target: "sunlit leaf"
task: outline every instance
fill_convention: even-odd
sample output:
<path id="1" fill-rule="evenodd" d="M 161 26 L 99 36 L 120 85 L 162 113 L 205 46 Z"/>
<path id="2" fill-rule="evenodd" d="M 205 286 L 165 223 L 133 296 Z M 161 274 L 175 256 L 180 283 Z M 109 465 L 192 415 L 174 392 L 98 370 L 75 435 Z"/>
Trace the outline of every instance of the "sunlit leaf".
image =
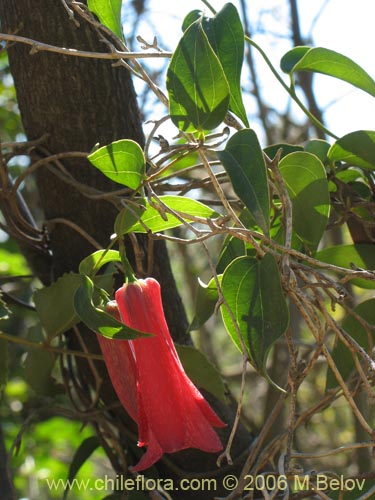
<path id="1" fill-rule="evenodd" d="M 93 298 L 94 288 L 93 282 L 86 276 L 80 276 L 81 282 L 74 296 L 74 308 L 81 321 L 93 331 L 109 338 L 126 340 L 133 339 L 140 337 L 149 336 L 147 333 L 138 331 L 123 324 L 109 314 L 95 306 L 92 299 Z"/>
<path id="2" fill-rule="evenodd" d="M 172 57 L 167 73 L 167 86 L 170 103 L 170 113 L 173 123 L 181 130 L 188 132 L 202 131 L 214 129 L 223 122 L 228 109 L 230 97 L 228 83 L 221 65 L 208 40 L 202 26 L 201 20 L 197 20 L 186 29 Z"/>
<path id="3" fill-rule="evenodd" d="M 261 148 L 257 137 L 254 131 L 250 129 L 242 129 L 234 134 L 228 141 L 224 150 L 216 152 L 229 176 L 234 190 L 238 196 L 243 202 L 256 222 L 267 235 L 269 231 L 269 217 L 270 207 L 268 186 L 266 168 Z"/>
<path id="4" fill-rule="evenodd" d="M 304 47 L 296 47 L 285 54 L 281 60 L 281 69 L 287 73 L 293 73 L 299 71 L 309 71 L 323 74 L 340 79 L 368 93 L 375 97 L 375 82 L 371 76 L 360 66 L 349 58 L 337 52 L 324 48 L 318 47 L 314 48 Z"/>
<path id="5" fill-rule="evenodd" d="M 176 345 L 176 349 L 182 364 L 188 376 L 196 386 L 209 392 L 224 403 L 225 401 L 225 386 L 222 377 L 215 367 L 210 363 L 204 354 L 192 346 Z"/>
<path id="6" fill-rule="evenodd" d="M 332 162 L 341 161 L 367 169 L 375 170 L 375 131 L 368 131 L 360 130 L 347 134 L 336 141 L 331 147 L 328 152 L 328 157 Z"/>
<path id="7" fill-rule="evenodd" d="M 222 282 L 222 289 L 224 297 L 233 314 L 251 362 L 260 373 L 265 373 L 265 364 L 269 350 L 273 344 L 287 329 L 289 322 L 289 312 L 281 285 L 280 276 L 277 264 L 273 256 L 267 254 L 262 260 L 251 257 L 241 257 L 233 261 L 224 272 Z M 221 311 L 225 326 L 235 345 L 242 351 L 240 340 L 230 314 L 222 304 Z"/>
<path id="8" fill-rule="evenodd" d="M 246 127 L 250 127 L 242 99 L 241 80 L 241 72 L 244 55 L 244 32 L 241 20 L 236 8 L 232 3 L 228 3 L 212 18 L 204 17 L 202 20 L 202 26 L 214 51 L 218 57 L 228 82 L 230 91 L 230 102 L 229 107 L 242 121 Z"/>
<path id="9" fill-rule="evenodd" d="M 371 244 L 352 244 L 348 245 L 336 245 L 317 252 L 316 257 L 318 260 L 341 267 L 351 269 L 353 265 L 360 269 L 371 270 L 375 270 L 375 257 L 374 246 Z M 362 288 L 369 289 L 375 289 L 375 281 L 356 278 L 350 282 Z"/>
<path id="10" fill-rule="evenodd" d="M 140 146 L 134 141 L 127 139 L 123 139 L 102 147 L 90 154 L 88 158 L 91 163 L 107 177 L 117 183 L 128 187 L 135 190 L 140 187 L 145 175 L 145 160 L 143 152 Z"/>
<path id="11" fill-rule="evenodd" d="M 117 262 L 121 261 L 120 255 L 118 251 L 114 250 L 99 250 L 88 256 L 81 261 L 79 268 L 80 273 L 91 277 L 95 275 L 99 271 L 101 267 L 111 262 Z"/>
<path id="12" fill-rule="evenodd" d="M 293 211 L 293 228 L 297 236 L 309 247 L 311 251 L 315 251 L 321 239 L 327 224 L 330 210 L 330 201 L 327 177 L 326 172 L 322 163 L 315 155 L 305 152 L 296 152 L 288 155 L 281 160 L 279 166 L 280 172 L 284 180 L 292 203 Z"/>
<path id="13" fill-rule="evenodd" d="M 88 0 L 87 4 L 89 8 L 98 18 L 102 24 L 108 28 L 120 38 L 123 39 L 123 34 L 121 20 L 121 12 L 122 0 Z"/>
<path id="14" fill-rule="evenodd" d="M 122 235 L 129 232 L 146 233 L 147 231 L 158 232 L 180 226 L 183 222 L 160 206 L 160 211 L 155 207 L 159 205 L 156 199 L 150 204 L 149 200 L 144 199 L 144 211 L 140 217 L 140 221 L 134 222 L 134 215 L 126 208 L 121 211 L 115 222 L 116 235 Z M 204 204 L 190 198 L 179 196 L 166 195 L 159 197 L 160 201 L 172 210 L 179 214 L 182 219 L 189 221 L 193 217 L 209 218 L 218 216 L 219 214 Z"/>

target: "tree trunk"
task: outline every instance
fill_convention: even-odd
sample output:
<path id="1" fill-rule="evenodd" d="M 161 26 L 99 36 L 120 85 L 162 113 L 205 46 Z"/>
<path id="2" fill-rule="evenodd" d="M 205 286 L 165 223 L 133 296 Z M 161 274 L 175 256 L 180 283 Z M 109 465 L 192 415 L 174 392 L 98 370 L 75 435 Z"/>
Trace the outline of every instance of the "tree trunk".
<path id="1" fill-rule="evenodd" d="M 97 142 L 104 145 L 121 138 L 133 139 L 142 145 L 144 141 L 135 93 L 129 73 L 123 67 L 115 66 L 109 61 L 65 56 L 60 54 L 41 52 L 30 54 L 30 46 L 15 44 L 9 48 L 9 59 L 25 132 L 29 140 L 38 139 L 47 133 L 48 137 L 36 154 L 40 156 L 71 151 L 89 152 Z M 0 0 L 0 17 L 3 32 L 12 33 L 57 46 L 90 51 L 105 51 L 106 47 L 91 26 L 80 18 L 80 28 L 69 18 L 61 0 Z M 109 243 L 117 210 L 110 202 L 89 199 L 78 190 L 59 178 L 43 165 L 36 172 L 36 180 L 45 220 L 65 219 L 79 226 L 105 248 Z M 33 261 L 35 274 L 46 284 L 66 272 L 77 271 L 80 261 L 96 249 L 79 233 L 64 223 L 58 222 L 49 226 L 49 244 L 53 259 Z M 174 282 L 164 241 L 154 242 L 152 274 L 161 282 L 163 293 L 163 300 L 168 324 L 174 339 L 181 343 L 188 342 L 186 316 Z M 106 191 L 117 187 L 84 159 L 63 160 L 64 166 L 74 179 L 86 185 Z M 185 451 L 178 462 L 181 467 L 202 472 L 215 468 L 214 457 L 198 452 Z M 100 374 L 103 380 L 101 395 L 106 404 L 112 404 L 115 398 L 107 374 L 103 372 L 103 363 L 98 363 Z M 234 446 L 233 455 L 237 455 L 249 445 L 249 435 L 242 430 Z M 90 364 L 80 361 L 79 365 L 80 377 L 85 382 L 92 383 Z M 87 331 L 83 333 L 85 342 L 91 352 L 98 350 L 95 335 Z M 219 412 L 228 423 L 232 418 L 233 412 L 223 406 Z M 124 421 L 123 411 L 110 412 L 114 421 Z M 127 443 L 127 436 L 119 425 L 119 443 Z M 171 472 L 165 464 L 160 466 L 159 473 L 171 477 Z M 196 492 L 194 498 L 211 498 L 212 492 L 202 493 L 201 497 Z M 147 257 L 147 241 L 141 237 L 140 243 Z M 117 467 L 117 473 L 126 472 Z"/>

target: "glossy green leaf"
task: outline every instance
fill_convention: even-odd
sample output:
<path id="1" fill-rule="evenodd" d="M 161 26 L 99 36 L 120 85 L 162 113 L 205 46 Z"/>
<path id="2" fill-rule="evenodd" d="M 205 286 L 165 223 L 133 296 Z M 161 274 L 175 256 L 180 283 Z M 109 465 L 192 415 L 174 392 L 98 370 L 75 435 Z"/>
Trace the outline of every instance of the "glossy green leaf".
<path id="1" fill-rule="evenodd" d="M 221 65 L 211 46 L 203 29 L 201 20 L 197 20 L 186 29 L 171 59 L 167 73 L 167 88 L 169 95 L 171 120 L 181 130 L 188 132 L 211 130 L 220 125 L 223 121 L 228 109 L 230 97 L 228 83 Z"/>
<path id="2" fill-rule="evenodd" d="M 316 253 L 316 258 L 321 261 L 341 267 L 351 269 L 353 265 L 361 269 L 375 270 L 375 257 L 374 246 L 371 244 L 351 244 L 349 245 L 337 245 L 333 247 L 326 248 Z M 350 282 L 362 288 L 369 289 L 375 289 L 375 281 L 356 278 Z"/>
<path id="3" fill-rule="evenodd" d="M 305 71 L 316 72 L 340 79 L 370 94 L 375 97 L 375 82 L 371 76 L 360 66 L 349 58 L 337 52 L 324 48 L 318 47 L 314 48 L 304 47 L 296 47 L 285 54 L 281 60 L 281 69 L 287 73 L 293 73 L 297 71 Z"/>
<path id="4" fill-rule="evenodd" d="M 234 134 L 228 141 L 224 150 L 216 152 L 229 176 L 234 190 L 237 195 L 243 202 L 256 222 L 263 231 L 268 235 L 269 229 L 269 219 L 270 207 L 268 186 L 266 168 L 262 150 L 257 137 L 254 131 L 250 129 L 242 129 Z"/>
<path id="5" fill-rule="evenodd" d="M 196 386 L 209 392 L 224 403 L 225 401 L 225 386 L 222 377 L 215 367 L 212 365 L 204 354 L 192 346 L 180 345 L 175 345 L 179 357 L 186 373 Z"/>
<path id="6" fill-rule="evenodd" d="M 72 273 L 66 274 L 59 278 L 56 282 L 49 286 L 36 291 L 34 294 L 34 300 L 37 312 L 39 316 L 42 325 L 49 339 L 66 331 L 79 321 L 75 311 L 73 298 L 81 282 L 81 275 Z"/>
<path id="7" fill-rule="evenodd" d="M 120 262 L 121 260 L 119 252 L 115 250 L 98 250 L 85 258 L 81 262 L 79 268 L 79 273 L 92 277 L 105 265 L 111 262 Z"/>
<path id="8" fill-rule="evenodd" d="M 204 17 L 202 20 L 202 26 L 214 51 L 218 57 L 229 85 L 230 95 L 230 102 L 229 107 L 242 121 L 246 127 L 250 127 L 242 99 L 241 80 L 241 73 L 244 55 L 244 32 L 241 20 L 236 8 L 232 3 L 228 3 L 212 18 Z"/>
<path id="9" fill-rule="evenodd" d="M 149 336 L 150 334 L 133 329 L 121 323 L 112 316 L 94 305 L 92 298 L 93 298 L 94 288 L 93 282 L 86 276 L 80 276 L 81 282 L 74 296 L 74 308 L 81 321 L 93 331 L 102 335 L 108 338 L 129 340 L 141 337 Z"/>
<path id="10" fill-rule="evenodd" d="M 120 38 L 123 39 L 123 34 L 121 20 L 121 12 L 122 0 L 88 0 L 87 4 L 89 9 L 96 15 L 102 24 L 108 28 Z"/>
<path id="11" fill-rule="evenodd" d="M 190 331 L 198 329 L 211 317 L 215 310 L 218 300 L 218 292 L 215 279 L 213 277 L 207 285 L 199 280 L 199 285 L 197 289 L 195 301 L 195 305 L 194 316 L 193 320 L 189 328 Z M 221 276 L 218 276 L 219 281 L 221 281 Z"/>
<path id="12" fill-rule="evenodd" d="M 183 224 L 178 218 L 171 214 L 166 212 L 164 208 L 160 205 L 160 212 L 156 207 L 159 202 L 154 199 L 151 206 L 149 200 L 145 199 L 144 211 L 140 217 L 140 221 L 134 222 L 134 216 L 127 208 L 123 209 L 117 217 L 115 223 L 116 235 L 122 235 L 130 232 L 145 233 L 148 231 L 154 232 L 159 232 L 176 227 Z M 159 197 L 160 201 L 178 214 L 185 220 L 189 221 L 193 216 L 207 218 L 217 217 L 219 214 L 207 206 L 193 199 L 179 196 L 166 195 Z"/>
<path id="13" fill-rule="evenodd" d="M 341 161 L 367 169 L 375 170 L 375 131 L 368 131 L 360 130 L 348 134 L 337 140 L 331 147 L 328 152 L 328 157 L 332 162 Z"/>
<path id="14" fill-rule="evenodd" d="M 95 151 L 88 156 L 90 162 L 107 177 L 117 183 L 128 187 L 135 190 L 139 188 L 145 175 L 145 160 L 143 152 L 141 148 L 135 141 L 126 139 L 117 141 L 100 148 Z"/>
<path id="15" fill-rule="evenodd" d="M 375 342 L 375 333 L 373 328 L 368 332 L 360 322 L 351 315 L 347 315 L 342 324 L 344 330 L 368 353 L 370 348 L 369 340 L 372 338 L 372 346 Z M 341 375 L 345 381 L 355 367 L 354 359 L 351 352 L 342 341 L 338 339 L 336 344 L 332 352 L 332 357 Z M 374 327 L 375 325 L 375 299 L 370 299 L 354 307 L 354 312 Z M 328 368 L 327 377 L 326 388 L 329 389 L 336 387 L 338 383 L 332 371 Z"/>
<path id="16" fill-rule="evenodd" d="M 222 282 L 222 289 L 224 297 L 232 312 L 237 323 L 251 363 L 261 373 L 265 373 L 265 364 L 268 352 L 272 345 L 287 329 L 289 322 L 289 312 L 282 288 L 277 264 L 273 256 L 267 254 L 262 260 L 251 257 L 242 257 L 233 261 L 224 272 Z M 241 350 L 241 344 L 229 313 L 225 307 L 221 306 L 222 317 L 226 328 L 236 346 Z"/>
<path id="17" fill-rule="evenodd" d="M 71 484 L 82 466 L 85 463 L 95 450 L 101 446 L 100 439 L 96 436 L 90 436 L 83 441 L 79 446 L 75 452 L 73 459 L 69 467 L 68 477 L 67 480 L 67 485 Z M 63 500 L 65 500 L 68 496 L 70 488 L 68 487 L 64 489 Z"/>
<path id="18" fill-rule="evenodd" d="M 287 188 L 293 207 L 293 228 L 298 238 L 304 242 L 313 252 L 318 246 L 327 224 L 330 210 L 330 201 L 328 185 L 325 169 L 321 162 L 315 155 L 305 152 L 296 152 L 288 155 L 280 161 L 279 168 Z"/>

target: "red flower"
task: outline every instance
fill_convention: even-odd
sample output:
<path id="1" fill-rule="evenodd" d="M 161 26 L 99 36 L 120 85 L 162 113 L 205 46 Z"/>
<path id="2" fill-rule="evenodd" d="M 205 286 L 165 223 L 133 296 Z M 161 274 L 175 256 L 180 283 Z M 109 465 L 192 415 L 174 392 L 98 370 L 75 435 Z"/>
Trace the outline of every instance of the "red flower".
<path id="1" fill-rule="evenodd" d="M 111 380 L 122 404 L 132 418 L 137 422 L 139 435 L 138 446 L 147 446 L 147 451 L 133 470 L 138 471 L 149 468 L 165 453 L 171 453 L 188 448 L 197 448 L 207 452 L 216 452 L 222 450 L 222 444 L 213 428 L 226 426 L 218 417 L 185 373 L 177 354 L 163 312 L 159 283 L 152 278 L 126 284 L 116 292 L 115 296 L 122 322 L 131 327 L 155 335 L 152 337 L 142 338 L 131 341 L 111 340 L 99 335 L 98 337 Z"/>

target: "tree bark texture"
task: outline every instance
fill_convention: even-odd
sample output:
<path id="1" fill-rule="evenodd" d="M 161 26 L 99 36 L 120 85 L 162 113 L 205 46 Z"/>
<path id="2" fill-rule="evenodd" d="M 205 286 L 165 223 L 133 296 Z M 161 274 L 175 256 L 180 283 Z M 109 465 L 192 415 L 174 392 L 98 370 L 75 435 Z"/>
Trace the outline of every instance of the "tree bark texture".
<path id="1" fill-rule="evenodd" d="M 48 134 L 42 149 L 35 151 L 39 156 L 74 151 L 89 152 L 97 142 L 103 145 L 122 138 L 133 139 L 142 145 L 144 140 L 135 94 L 130 75 L 123 67 L 115 66 L 109 61 L 71 57 L 58 54 L 42 52 L 30 53 L 30 46 L 15 44 L 8 49 L 10 64 L 25 132 L 30 141 Z M 88 23 L 81 19 L 79 28 L 70 20 L 61 0 L 0 0 L 1 30 L 6 33 L 13 33 L 60 47 L 67 47 L 90 51 L 106 51 L 108 47 L 99 41 L 97 33 Z M 89 199 L 78 190 L 65 182 L 43 166 L 36 171 L 36 180 L 45 220 L 66 219 L 78 225 L 105 248 L 109 242 L 117 209 L 107 201 Z M 66 272 L 76 272 L 80 261 L 95 250 L 91 244 L 67 224 L 57 223 L 50 227 L 49 237 L 52 260 L 34 261 L 35 274 L 46 284 Z M 154 243 L 152 275 L 161 283 L 167 321 L 174 339 L 182 343 L 188 342 L 186 316 L 174 282 L 164 241 Z M 104 191 L 116 189 L 115 185 L 83 159 L 63 160 L 64 167 L 78 182 Z M 215 469 L 214 457 L 198 452 L 185 451 L 178 462 L 181 467 L 201 472 Z M 104 381 L 101 394 L 107 404 L 113 403 L 114 397 L 107 374 L 101 369 L 100 374 Z M 242 429 L 234 445 L 233 456 L 238 456 L 249 444 L 249 435 Z M 85 362 L 79 362 L 82 379 L 92 384 L 89 365 Z M 85 342 L 92 351 L 98 350 L 94 334 L 86 331 Z M 228 424 L 234 412 L 223 406 L 219 412 Z M 171 473 L 165 464 L 160 467 L 159 473 L 170 477 Z M 123 422 L 124 416 L 120 409 L 113 419 Z M 147 240 L 141 237 L 140 243 L 147 255 Z M 124 444 L 128 438 L 120 431 L 119 441 Z M 205 493 L 201 498 L 212 498 L 212 494 Z"/>

